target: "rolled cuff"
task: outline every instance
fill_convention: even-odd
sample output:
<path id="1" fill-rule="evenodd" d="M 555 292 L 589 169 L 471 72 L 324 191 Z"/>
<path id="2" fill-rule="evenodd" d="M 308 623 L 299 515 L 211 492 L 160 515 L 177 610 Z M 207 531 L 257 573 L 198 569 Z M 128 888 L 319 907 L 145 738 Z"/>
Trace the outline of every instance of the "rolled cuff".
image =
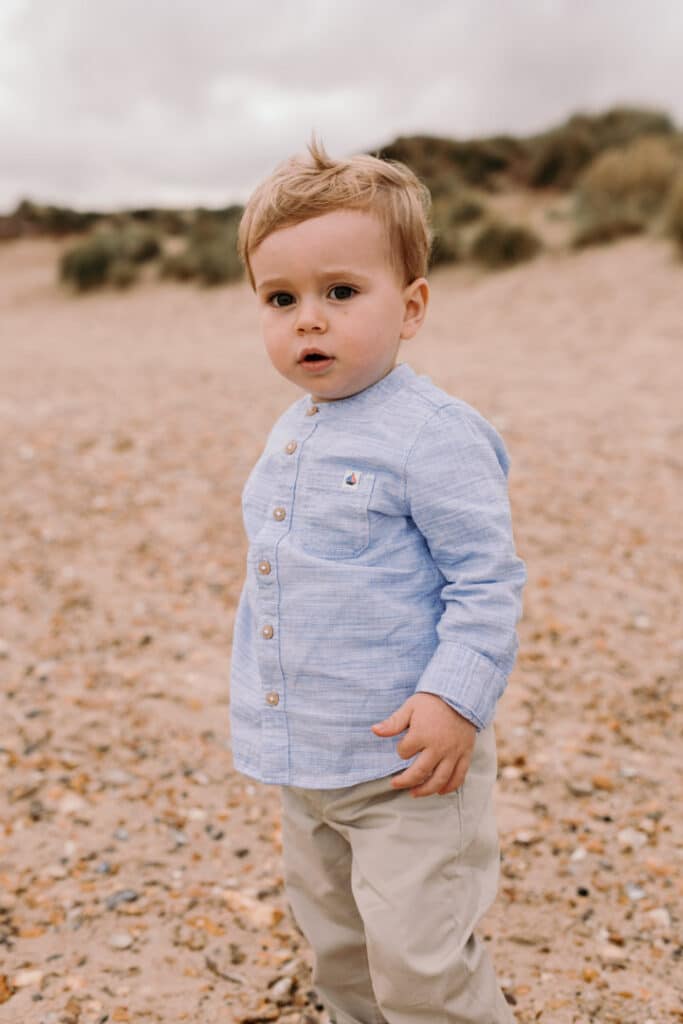
<path id="1" fill-rule="evenodd" d="M 478 731 L 487 727 L 493 719 L 497 702 L 507 686 L 507 677 L 491 660 L 470 648 L 453 641 L 441 641 L 420 679 L 415 692 L 427 692 L 438 696 L 474 724 Z"/>

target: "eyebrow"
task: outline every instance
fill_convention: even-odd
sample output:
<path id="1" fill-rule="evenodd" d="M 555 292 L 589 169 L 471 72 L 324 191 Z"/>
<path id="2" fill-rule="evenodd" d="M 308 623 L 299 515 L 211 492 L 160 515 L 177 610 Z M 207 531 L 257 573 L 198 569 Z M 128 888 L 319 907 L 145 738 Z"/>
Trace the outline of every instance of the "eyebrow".
<path id="1" fill-rule="evenodd" d="M 338 279 L 351 278 L 362 282 L 366 282 L 370 279 L 368 276 L 350 268 L 340 267 L 327 269 L 318 272 L 318 276 L 322 279 Z M 257 290 L 267 289 L 279 286 L 286 286 L 288 283 L 288 278 L 284 275 L 265 279 L 257 284 Z"/>

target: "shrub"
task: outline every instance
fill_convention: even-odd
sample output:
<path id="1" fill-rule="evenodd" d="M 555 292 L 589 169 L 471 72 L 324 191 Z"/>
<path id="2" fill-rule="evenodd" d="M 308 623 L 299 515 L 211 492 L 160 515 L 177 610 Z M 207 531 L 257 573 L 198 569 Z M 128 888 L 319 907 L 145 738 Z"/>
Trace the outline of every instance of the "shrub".
<path id="1" fill-rule="evenodd" d="M 196 277 L 198 273 L 198 261 L 195 253 L 187 248 L 179 253 L 166 254 L 162 259 L 160 267 L 160 276 L 181 281 L 187 281 Z"/>
<path id="2" fill-rule="evenodd" d="M 471 192 L 458 186 L 454 188 L 452 179 L 450 190 L 437 196 L 433 203 L 432 220 L 434 235 L 434 243 L 431 255 L 430 265 L 435 266 L 458 261 L 463 257 L 465 246 L 462 237 L 462 229 L 482 218 L 486 211 L 484 204 Z"/>
<path id="3" fill-rule="evenodd" d="M 492 220 L 479 231 L 473 240 L 469 253 L 472 259 L 492 269 L 507 267 L 533 258 L 542 248 L 542 243 L 536 234 L 525 226 L 506 223 L 501 220 Z"/>
<path id="4" fill-rule="evenodd" d="M 161 253 L 161 244 L 159 235 L 155 229 L 132 222 L 127 222 L 118 231 L 118 242 L 122 257 L 134 263 L 142 263 L 157 258 Z"/>
<path id="5" fill-rule="evenodd" d="M 683 256 L 683 170 L 681 170 L 674 181 L 668 199 L 664 216 L 664 228 L 666 233 L 674 239 L 681 255 Z"/>
<path id="6" fill-rule="evenodd" d="M 114 259 L 110 266 L 108 276 L 109 280 L 116 288 L 125 289 L 131 286 L 136 280 L 138 276 L 138 272 L 136 264 L 129 260 L 121 258 Z"/>
<path id="7" fill-rule="evenodd" d="M 438 191 L 440 181 L 446 178 L 486 188 L 491 187 L 491 178 L 495 175 L 509 170 L 524 154 L 524 145 L 518 140 L 505 136 L 462 141 L 429 136 L 400 137 L 379 151 L 380 158 L 399 160 L 412 168 L 430 188 Z"/>
<path id="8" fill-rule="evenodd" d="M 201 210 L 197 212 L 185 249 L 164 259 L 161 269 L 162 276 L 183 280 L 196 279 L 207 285 L 217 285 L 240 279 L 243 271 L 237 252 L 237 229 L 242 207 L 230 207 L 222 211 L 213 212 Z"/>
<path id="9" fill-rule="evenodd" d="M 577 228 L 573 242 L 578 246 L 613 240 L 620 235 L 643 231 L 655 215 L 661 210 L 681 162 L 669 140 L 655 135 L 634 140 L 627 146 L 605 151 L 588 167 L 579 180 L 575 196 L 575 213 L 577 220 Z"/>
<path id="10" fill-rule="evenodd" d="M 74 286 L 77 291 L 86 291 L 102 285 L 106 283 L 112 263 L 120 254 L 116 238 L 112 232 L 98 232 L 90 238 L 72 247 L 62 254 L 59 266 L 59 276 L 61 280 Z"/>
<path id="11" fill-rule="evenodd" d="M 534 188 L 551 187 L 566 189 L 572 186 L 579 174 L 595 155 L 596 147 L 591 135 L 586 129 L 579 126 L 567 126 L 540 137 L 533 147 L 528 174 L 528 184 Z"/>

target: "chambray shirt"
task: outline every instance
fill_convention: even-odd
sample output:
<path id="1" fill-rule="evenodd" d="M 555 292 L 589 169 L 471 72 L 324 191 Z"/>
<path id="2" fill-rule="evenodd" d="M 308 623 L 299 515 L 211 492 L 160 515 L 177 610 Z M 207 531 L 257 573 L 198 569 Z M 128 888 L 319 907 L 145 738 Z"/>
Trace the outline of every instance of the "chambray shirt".
<path id="1" fill-rule="evenodd" d="M 489 725 L 515 659 L 525 568 L 515 553 L 507 492 L 508 457 L 499 434 L 480 414 L 401 363 L 384 378 L 351 397 L 313 405 L 310 394 L 294 403 L 277 421 L 243 491 L 243 516 L 249 543 L 245 581 L 235 620 L 231 676 L 231 728 L 234 763 L 238 770 L 264 782 L 314 788 L 335 788 L 385 776 L 407 766 L 395 750 L 400 737 L 379 738 L 370 730 L 416 692 L 435 693 L 481 729 Z"/>

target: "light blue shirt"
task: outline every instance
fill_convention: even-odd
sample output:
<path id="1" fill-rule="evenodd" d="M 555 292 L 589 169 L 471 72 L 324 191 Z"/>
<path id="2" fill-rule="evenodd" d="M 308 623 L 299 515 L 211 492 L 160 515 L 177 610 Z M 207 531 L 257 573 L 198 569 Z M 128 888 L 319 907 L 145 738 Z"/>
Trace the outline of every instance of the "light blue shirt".
<path id="1" fill-rule="evenodd" d="M 379 738 L 370 730 L 416 692 L 437 694 L 482 730 L 490 723 L 515 659 L 525 568 L 515 553 L 507 490 L 508 457 L 499 434 L 480 414 L 401 363 L 383 379 L 349 398 L 313 405 L 310 395 L 294 403 L 277 421 L 243 491 L 243 516 L 249 543 L 245 581 L 235 620 L 231 678 L 231 732 L 235 767 L 264 782 L 315 788 L 334 788 L 382 777 L 407 766 L 394 749 L 400 738 Z"/>

